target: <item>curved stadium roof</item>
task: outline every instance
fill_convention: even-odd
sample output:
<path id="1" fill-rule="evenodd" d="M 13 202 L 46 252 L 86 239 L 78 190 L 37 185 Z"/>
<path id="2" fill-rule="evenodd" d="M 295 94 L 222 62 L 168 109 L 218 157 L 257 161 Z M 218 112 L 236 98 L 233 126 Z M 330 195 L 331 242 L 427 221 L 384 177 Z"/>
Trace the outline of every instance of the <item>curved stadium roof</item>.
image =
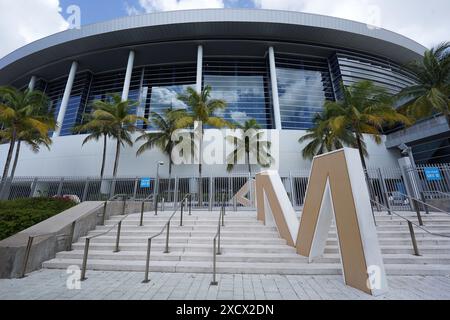
<path id="1" fill-rule="evenodd" d="M 154 43 L 164 43 L 178 41 L 192 41 L 200 43 L 208 39 L 223 40 L 229 39 L 262 40 L 275 44 L 283 42 L 300 43 L 340 48 L 368 53 L 389 59 L 402 65 L 421 56 L 426 48 L 411 39 L 387 30 L 370 28 L 365 24 L 332 17 L 288 11 L 241 9 L 204 9 L 153 13 L 137 16 L 131 16 L 100 23 L 84 26 L 80 29 L 67 30 L 39 40 L 18 49 L 0 60 L 0 84 L 12 83 L 46 68 L 54 69 L 56 76 L 62 63 L 88 56 L 98 56 L 112 50 L 133 48 Z M 61 72 L 67 72 L 66 67 Z"/>

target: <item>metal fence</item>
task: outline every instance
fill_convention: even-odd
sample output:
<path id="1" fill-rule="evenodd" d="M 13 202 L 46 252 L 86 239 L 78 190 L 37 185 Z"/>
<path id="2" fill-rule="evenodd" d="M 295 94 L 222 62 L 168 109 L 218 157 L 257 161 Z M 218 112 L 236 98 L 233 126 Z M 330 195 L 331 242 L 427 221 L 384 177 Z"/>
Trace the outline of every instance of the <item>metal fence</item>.
<path id="1" fill-rule="evenodd" d="M 234 210 L 254 209 L 244 207 L 236 202 L 234 196 L 246 183 L 255 178 L 247 174 L 231 174 L 223 177 L 179 177 L 155 179 L 151 178 L 151 183 L 143 184 L 141 177 L 100 178 L 84 177 L 16 177 L 11 180 L 6 181 L 1 195 L 2 199 L 13 199 L 31 197 L 49 197 L 69 195 L 75 195 L 82 201 L 92 201 L 105 200 L 117 194 L 125 194 L 134 199 L 143 199 L 152 194 L 158 194 L 158 201 L 168 208 L 173 207 L 188 193 L 192 194 L 192 205 L 194 209 L 217 210 L 221 207 L 220 197 L 224 193 L 226 201 L 225 206 Z M 437 165 L 385 168 L 367 168 L 367 175 L 368 187 L 371 199 L 394 210 L 412 210 L 411 197 L 425 200 L 436 199 L 450 199 L 450 164 L 445 164 Z M 309 176 L 309 170 L 304 170 L 281 175 L 281 179 L 294 208 L 299 209 L 303 207 Z M 255 196 L 249 193 L 250 200 Z"/>
<path id="2" fill-rule="evenodd" d="M 390 168 L 371 168 L 367 170 L 368 184 L 371 199 L 385 206 L 389 206 L 394 210 L 414 210 L 413 206 L 412 199 L 418 199 L 424 202 L 432 200 L 450 200 L 450 164 L 434 164 L 432 165 L 417 165 L 404 167 Z"/>

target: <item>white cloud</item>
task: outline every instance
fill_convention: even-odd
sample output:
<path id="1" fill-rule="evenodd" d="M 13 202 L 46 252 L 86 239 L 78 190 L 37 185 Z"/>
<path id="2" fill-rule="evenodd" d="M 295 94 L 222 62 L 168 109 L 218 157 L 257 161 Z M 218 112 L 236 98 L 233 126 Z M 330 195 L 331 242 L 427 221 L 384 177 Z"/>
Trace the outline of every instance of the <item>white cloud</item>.
<path id="1" fill-rule="evenodd" d="M 223 0 L 139 0 L 139 4 L 144 8 L 146 12 L 162 11 L 183 10 L 191 9 L 214 8 L 223 8 L 224 4 Z"/>
<path id="2" fill-rule="evenodd" d="M 450 2 L 447 0 L 429 0 L 425 2 L 420 0 L 338 0 L 252 0 L 258 8 L 299 11 L 326 15 L 353 20 L 365 23 L 379 25 L 384 28 L 397 32 L 413 39 L 429 47 L 443 41 L 450 41 L 450 19 L 448 19 L 448 13 L 450 10 Z"/>
<path id="3" fill-rule="evenodd" d="M 139 9 L 132 5 L 130 5 L 127 1 L 124 3 L 125 11 L 127 12 L 128 16 L 137 15 L 141 14 L 142 13 Z"/>
<path id="4" fill-rule="evenodd" d="M 60 12 L 59 0 L 0 0 L 0 58 L 16 49 L 31 42 L 44 37 L 64 30 L 68 28 L 68 24 L 63 17 Z"/>

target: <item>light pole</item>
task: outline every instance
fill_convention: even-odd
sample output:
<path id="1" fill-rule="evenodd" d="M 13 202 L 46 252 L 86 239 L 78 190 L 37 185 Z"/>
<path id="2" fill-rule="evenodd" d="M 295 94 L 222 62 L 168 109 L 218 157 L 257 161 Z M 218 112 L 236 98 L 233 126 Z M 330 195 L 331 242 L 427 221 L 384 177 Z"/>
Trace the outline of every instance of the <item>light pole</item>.
<path id="1" fill-rule="evenodd" d="M 156 165 L 157 165 L 156 170 L 156 177 L 154 191 L 154 196 L 153 198 L 154 208 L 156 204 L 157 205 L 156 197 L 157 197 L 159 190 L 159 167 L 164 165 L 164 162 L 162 161 L 158 161 Z"/>
<path id="2" fill-rule="evenodd" d="M 403 143 L 398 147 L 401 151 L 402 155 L 407 155 L 410 160 L 411 164 L 411 165 L 414 169 L 416 167 L 415 162 L 415 160 L 412 152 L 412 148 L 408 146 L 404 143 Z"/>

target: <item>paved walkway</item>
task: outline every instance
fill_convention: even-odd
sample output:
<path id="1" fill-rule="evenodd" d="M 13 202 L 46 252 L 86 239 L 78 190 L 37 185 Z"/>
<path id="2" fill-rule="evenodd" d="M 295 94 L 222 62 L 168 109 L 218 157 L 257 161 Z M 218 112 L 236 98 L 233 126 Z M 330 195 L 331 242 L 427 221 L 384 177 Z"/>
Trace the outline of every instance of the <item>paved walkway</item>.
<path id="1" fill-rule="evenodd" d="M 159 273 L 151 273 L 152 283 L 142 284 L 143 274 L 134 272 L 104 272 L 88 271 L 88 280 L 81 282 L 81 289 L 68 290 L 67 283 L 71 284 L 70 277 L 65 271 L 44 269 L 33 273 L 24 279 L 0 280 L 0 300 L 12 299 L 49 300 L 65 299 L 86 300 L 94 300 L 127 299 L 138 300 L 142 299 L 167 300 L 177 299 L 200 300 L 214 299 L 225 300 L 255 300 L 330 299 L 374 299 L 374 298 L 354 289 L 344 286 L 342 276 L 293 276 L 271 275 L 219 275 L 219 287 L 210 286 L 211 275 L 207 274 Z M 450 299 L 450 276 L 443 277 L 435 276 L 392 276 L 388 277 L 390 292 L 375 299 Z"/>

